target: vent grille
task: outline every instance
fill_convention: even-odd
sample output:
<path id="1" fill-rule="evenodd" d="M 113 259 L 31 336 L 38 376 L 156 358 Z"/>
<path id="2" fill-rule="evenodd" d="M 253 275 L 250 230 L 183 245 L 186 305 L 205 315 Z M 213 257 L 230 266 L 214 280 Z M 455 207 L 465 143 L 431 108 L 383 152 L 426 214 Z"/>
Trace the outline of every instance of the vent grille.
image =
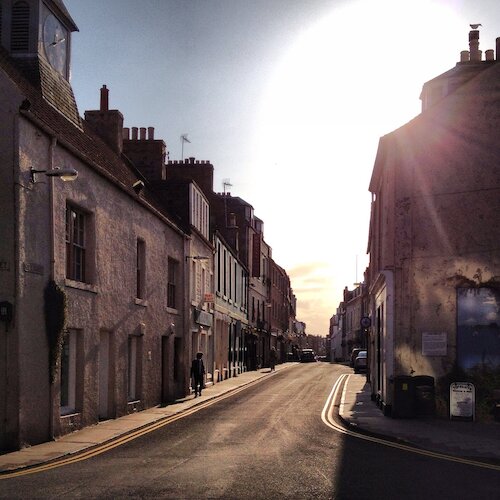
<path id="1" fill-rule="evenodd" d="M 11 42 L 11 51 L 14 52 L 29 51 L 29 17 L 30 15 L 28 2 L 20 1 L 14 4 L 12 11 Z"/>

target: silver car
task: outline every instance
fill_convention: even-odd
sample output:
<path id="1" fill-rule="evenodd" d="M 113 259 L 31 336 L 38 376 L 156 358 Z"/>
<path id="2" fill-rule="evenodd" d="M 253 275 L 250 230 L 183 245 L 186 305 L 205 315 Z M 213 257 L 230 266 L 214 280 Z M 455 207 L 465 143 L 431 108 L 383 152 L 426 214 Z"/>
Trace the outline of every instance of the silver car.
<path id="1" fill-rule="evenodd" d="M 365 350 L 361 350 L 357 355 L 357 356 L 354 361 L 354 372 L 357 373 L 366 372 L 367 368 L 367 351 Z"/>

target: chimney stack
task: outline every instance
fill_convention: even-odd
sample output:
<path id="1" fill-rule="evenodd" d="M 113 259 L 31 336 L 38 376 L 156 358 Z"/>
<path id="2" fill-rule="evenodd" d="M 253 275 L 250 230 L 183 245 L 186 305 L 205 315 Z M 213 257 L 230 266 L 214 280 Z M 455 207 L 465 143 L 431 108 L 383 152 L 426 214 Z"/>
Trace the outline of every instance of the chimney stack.
<path id="1" fill-rule="evenodd" d="M 496 38 L 496 59 L 497 61 L 500 60 L 500 37 Z"/>
<path id="2" fill-rule="evenodd" d="M 100 110 L 95 110 L 85 111 L 84 116 L 87 122 L 98 136 L 116 153 L 121 154 L 123 147 L 123 115 L 117 110 L 109 110 L 109 91 L 104 84 L 100 90 Z"/>
<path id="3" fill-rule="evenodd" d="M 103 85 L 101 89 L 100 90 L 100 111 L 109 111 L 109 90 L 108 90 L 106 85 Z"/>
<path id="4" fill-rule="evenodd" d="M 478 29 L 469 31 L 469 39 L 470 61 L 473 62 L 477 62 L 481 60 L 481 51 L 479 51 L 479 33 Z"/>
<path id="5" fill-rule="evenodd" d="M 167 154 L 166 144 L 162 139 L 154 140 L 154 127 L 132 127 L 132 131 L 131 138 L 124 137 L 123 152 L 149 182 L 154 182 L 161 181 L 166 179 L 166 167 L 165 163 Z"/>

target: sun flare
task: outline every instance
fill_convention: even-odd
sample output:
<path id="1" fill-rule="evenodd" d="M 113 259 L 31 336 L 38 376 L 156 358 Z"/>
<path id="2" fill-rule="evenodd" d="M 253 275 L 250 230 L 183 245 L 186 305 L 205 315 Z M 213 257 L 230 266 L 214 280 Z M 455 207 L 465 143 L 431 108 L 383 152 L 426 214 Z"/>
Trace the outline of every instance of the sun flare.
<path id="1" fill-rule="evenodd" d="M 269 81 L 267 92 L 261 103 L 258 121 L 255 125 L 255 165 L 264 172 L 269 182 L 269 204 L 274 204 L 273 190 L 278 186 L 289 194 L 290 204 L 285 221 L 273 207 L 260 207 L 266 214 L 266 224 L 278 241 L 289 239 L 290 232 L 299 225 L 304 244 L 287 246 L 279 258 L 291 267 L 320 259 L 326 247 L 330 249 L 331 259 L 323 272 L 326 276 L 340 275 L 344 282 L 326 282 L 315 288 L 316 300 L 308 287 L 303 287 L 299 276 L 294 276 L 294 285 L 298 287 L 299 308 L 308 309 L 312 299 L 324 309 L 320 316 L 329 317 L 340 300 L 343 288 L 363 278 L 364 267 L 368 261 L 365 254 L 370 208 L 368 186 L 379 137 L 402 125 L 420 112 L 419 94 L 423 83 L 443 71 L 449 58 L 451 63 L 457 60 L 457 40 L 462 40 L 466 29 L 448 6 L 427 0 L 402 2 L 398 0 L 369 1 L 360 0 L 335 9 L 316 24 L 304 30 L 285 54 Z M 313 216 L 325 221 L 321 245 L 315 245 L 319 235 L 308 222 Z M 355 270 L 356 254 L 359 262 L 358 276 Z M 439 47 L 442 52 L 438 55 L 434 47 Z"/>

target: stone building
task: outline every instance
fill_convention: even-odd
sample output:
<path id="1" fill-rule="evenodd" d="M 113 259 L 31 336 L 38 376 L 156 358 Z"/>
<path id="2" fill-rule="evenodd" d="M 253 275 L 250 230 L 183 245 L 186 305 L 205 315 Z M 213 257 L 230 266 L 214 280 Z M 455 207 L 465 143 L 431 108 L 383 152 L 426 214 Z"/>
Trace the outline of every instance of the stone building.
<path id="1" fill-rule="evenodd" d="M 154 128 L 123 128 L 124 118 L 120 111 L 109 107 L 109 90 L 103 85 L 98 109 L 87 111 L 80 117 L 69 79 L 72 33 L 78 29 L 61 0 L 1 0 L 0 9 L 0 168 L 3 181 L 0 185 L 0 325 L 5 332 L 0 337 L 0 451 L 37 444 L 91 424 L 187 396 L 190 391 L 189 363 L 197 350 L 204 351 L 208 384 L 257 366 L 256 349 L 249 364 L 248 288 L 249 276 L 264 286 L 261 296 L 267 298 L 269 247 L 263 241 L 262 222 L 253 217 L 253 208 L 241 199 L 213 193 L 213 165 L 193 159 L 178 163 L 168 162 L 166 142 L 154 137 Z M 252 249 L 253 241 L 260 241 L 262 250 L 254 263 Z M 218 284 L 226 283 L 226 293 Z"/>
<path id="2" fill-rule="evenodd" d="M 270 264 L 272 257 L 272 248 L 266 242 L 264 238 L 264 223 L 261 219 L 254 217 L 252 226 L 255 230 L 252 235 L 252 249 L 251 253 L 252 263 L 252 274 L 249 279 L 249 335 L 247 336 L 248 356 L 249 366 L 254 369 L 268 364 L 270 331 L 271 299 L 270 301 L 271 291 Z"/>
<path id="3" fill-rule="evenodd" d="M 86 121 L 80 118 L 69 80 L 72 32 L 78 29 L 60 0 L 1 1 L 0 94 L 0 165 L 3 181 L 0 186 L 0 300 L 5 332 L 0 339 L 0 449 L 5 450 L 38 443 L 106 418 L 112 418 L 185 395 L 189 382 L 186 354 L 184 285 L 186 236 L 143 182 L 140 172 L 123 155 L 122 133 L 123 117 L 119 111 L 108 109 L 107 93 L 103 92 L 100 110 L 86 114 Z M 62 182 L 77 175 L 75 182 Z"/>
<path id="4" fill-rule="evenodd" d="M 368 315 L 369 306 L 368 305 L 368 296 L 365 283 L 360 283 L 352 291 L 345 287 L 343 294 L 343 301 L 344 313 L 343 324 L 348 356 L 353 348 L 367 348 L 367 341 L 364 330 L 361 324 L 361 319 Z"/>
<path id="5" fill-rule="evenodd" d="M 216 382 L 237 375 L 247 370 L 247 347 L 245 341 L 246 333 L 248 329 L 248 271 L 239 260 L 236 253 L 230 245 L 226 243 L 222 235 L 216 231 L 213 236 L 215 252 L 215 266 L 214 270 L 215 284 L 215 309 L 214 313 L 215 321 L 214 331 L 216 348 Z"/>
<path id="6" fill-rule="evenodd" d="M 293 303 L 293 295 L 290 284 L 290 280 L 285 270 L 271 258 L 270 265 L 271 291 L 270 298 L 271 309 L 270 313 L 270 347 L 275 347 L 278 352 L 278 359 L 282 362 L 286 361 L 288 352 L 291 352 L 291 341 L 295 316 L 295 312 L 292 307 Z"/>
<path id="7" fill-rule="evenodd" d="M 400 375 L 426 375 L 434 377 L 438 390 L 446 399 L 447 385 L 439 386 L 440 379 L 458 370 L 470 374 L 478 368 L 489 374 L 500 368 L 500 189 L 500 143 L 498 133 L 500 126 L 500 44 L 497 38 L 496 60 L 492 50 L 486 51 L 486 60 L 482 59 L 479 49 L 479 32 L 475 29 L 469 33 L 470 50 L 462 52 L 460 61 L 455 67 L 424 85 L 422 93 L 422 113 L 407 124 L 380 139 L 370 185 L 373 200 L 369 244 L 370 261 L 369 270 L 372 327 L 370 347 L 374 354 L 371 358 L 372 391 L 383 407 L 390 411 L 394 394 L 394 378 Z"/>

